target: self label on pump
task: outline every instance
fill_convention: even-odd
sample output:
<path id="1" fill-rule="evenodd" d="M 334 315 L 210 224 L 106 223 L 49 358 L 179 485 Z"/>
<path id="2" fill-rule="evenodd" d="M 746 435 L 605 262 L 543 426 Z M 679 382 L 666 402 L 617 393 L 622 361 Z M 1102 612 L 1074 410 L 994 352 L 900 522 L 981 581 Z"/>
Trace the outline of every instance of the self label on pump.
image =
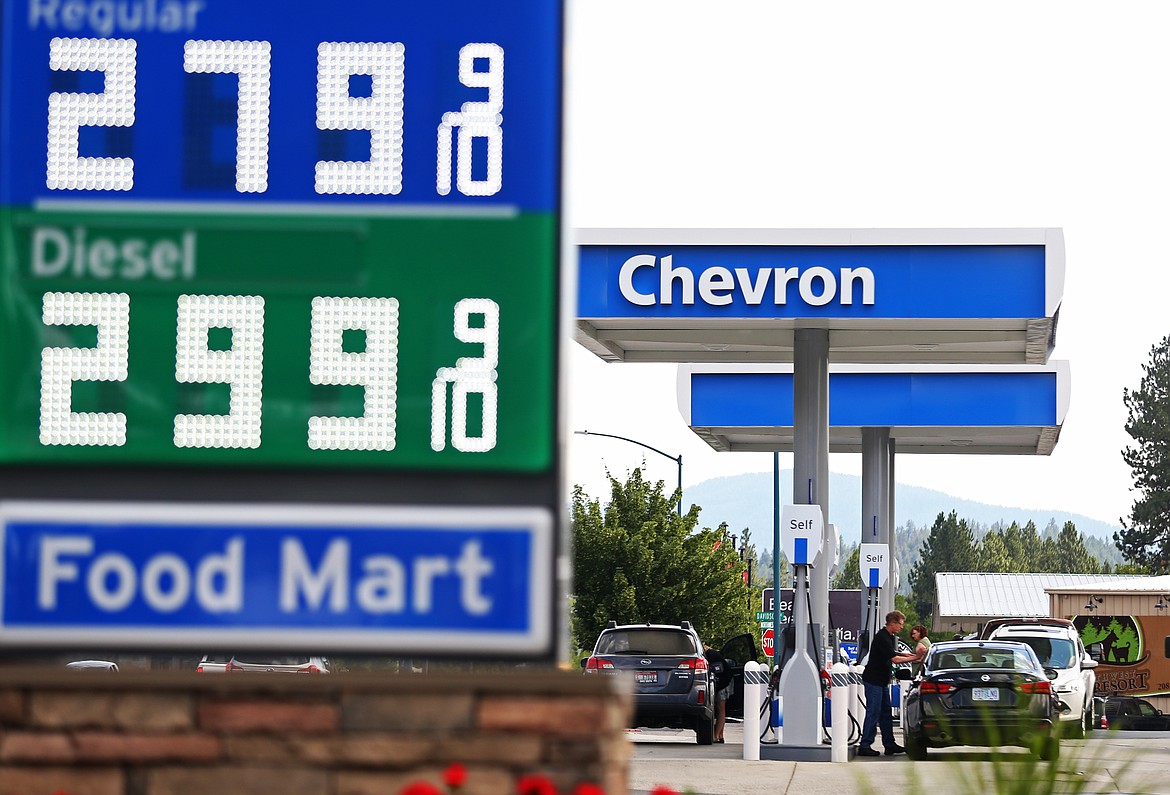
<path id="1" fill-rule="evenodd" d="M 889 577 L 890 565 L 890 549 L 888 544 L 868 543 L 861 543 L 859 553 L 859 566 L 862 583 L 868 588 L 879 588 L 884 587 Z"/>
<path id="2" fill-rule="evenodd" d="M 814 567 L 818 564 L 823 544 L 824 521 L 821 507 L 817 505 L 784 505 L 781 514 L 781 539 L 782 551 L 792 565 L 808 565 Z"/>

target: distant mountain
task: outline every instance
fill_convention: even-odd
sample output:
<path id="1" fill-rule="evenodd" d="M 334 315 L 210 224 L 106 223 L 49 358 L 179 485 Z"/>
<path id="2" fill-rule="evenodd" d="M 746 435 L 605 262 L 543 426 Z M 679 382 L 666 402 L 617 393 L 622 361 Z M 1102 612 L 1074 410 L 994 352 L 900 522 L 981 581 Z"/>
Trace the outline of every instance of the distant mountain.
<path id="1" fill-rule="evenodd" d="M 1022 526 L 1032 520 L 1041 534 L 1053 519 L 1058 529 L 1071 520 L 1087 540 L 1098 538 L 1111 547 L 1113 533 L 1120 530 L 1120 526 L 1062 511 L 1038 510 L 985 504 L 929 489 L 902 484 L 895 484 L 895 524 L 901 528 L 912 522 L 915 527 L 929 529 L 940 512 L 956 511 L 959 517 L 987 528 L 996 523 L 1009 524 L 1014 521 Z M 774 522 L 774 493 L 771 473 L 751 473 L 711 479 L 684 490 L 684 508 L 694 504 L 701 506 L 700 526 L 715 527 L 725 521 L 731 533 L 738 534 L 746 527 L 750 528 L 752 541 L 761 550 L 771 548 Z M 859 543 L 861 531 L 861 477 L 830 472 L 829 493 L 829 520 L 839 528 L 843 544 Z M 780 472 L 781 504 L 791 502 L 792 472 L 789 468 Z"/>

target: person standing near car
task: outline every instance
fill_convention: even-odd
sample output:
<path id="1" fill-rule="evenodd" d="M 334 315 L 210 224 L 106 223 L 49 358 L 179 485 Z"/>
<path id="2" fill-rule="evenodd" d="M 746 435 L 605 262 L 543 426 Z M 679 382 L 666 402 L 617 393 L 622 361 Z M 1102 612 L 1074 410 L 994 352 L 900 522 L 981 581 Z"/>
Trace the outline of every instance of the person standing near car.
<path id="1" fill-rule="evenodd" d="M 912 666 L 912 670 L 915 676 L 919 674 L 923 667 L 922 663 L 931 645 L 931 641 L 928 635 L 926 628 L 922 625 L 915 625 L 911 630 L 911 642 L 914 644 L 916 660 Z"/>
<path id="2" fill-rule="evenodd" d="M 916 654 L 896 654 L 897 635 L 905 625 L 905 614 L 895 610 L 886 615 L 884 627 L 875 634 L 862 675 L 866 706 L 863 729 L 858 752 L 858 756 L 880 756 L 879 752 L 872 748 L 879 726 L 881 731 L 885 754 L 889 756 L 904 752 L 904 748 L 896 743 L 893 732 L 892 708 L 889 688 L 893 665 L 917 661 Z"/>
<path id="3" fill-rule="evenodd" d="M 733 675 L 724 656 L 720 652 L 705 643 L 704 648 L 704 655 L 708 663 L 710 674 L 714 677 L 716 694 L 715 699 L 716 720 L 713 738 L 713 742 L 719 744 L 724 743 L 724 732 L 726 721 L 726 705 L 733 689 Z"/>

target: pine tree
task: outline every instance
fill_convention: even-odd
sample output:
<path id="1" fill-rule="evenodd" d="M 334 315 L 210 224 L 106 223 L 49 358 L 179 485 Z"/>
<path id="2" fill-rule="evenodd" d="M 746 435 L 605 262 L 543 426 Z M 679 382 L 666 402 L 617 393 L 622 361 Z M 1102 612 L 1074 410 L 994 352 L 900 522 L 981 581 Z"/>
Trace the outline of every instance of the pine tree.
<path id="1" fill-rule="evenodd" d="M 853 589 L 860 589 L 862 585 L 860 570 L 860 545 L 851 545 L 843 550 L 843 556 L 837 572 L 831 583 L 831 588 L 844 590 Z"/>
<path id="2" fill-rule="evenodd" d="M 949 515 L 939 514 L 931 529 L 930 534 L 924 543 L 919 559 L 911 571 L 909 578 L 916 610 L 919 615 L 931 615 L 936 590 L 935 575 L 939 572 L 968 572 L 976 569 L 977 555 L 973 533 L 967 522 L 958 518 L 953 510 Z"/>
<path id="3" fill-rule="evenodd" d="M 1170 336 L 1151 348 L 1149 363 L 1143 366 L 1144 374 L 1138 389 L 1123 389 L 1123 401 L 1128 411 L 1125 431 L 1135 442 L 1122 450 L 1122 458 L 1132 471 L 1135 489 L 1139 494 L 1133 505 L 1128 519 L 1122 518 L 1122 529 L 1114 534 L 1114 542 L 1126 560 L 1143 567 L 1153 574 L 1170 573 Z"/>
<path id="4" fill-rule="evenodd" d="M 1015 563 L 1010 556 L 1002 533 L 992 531 L 983 536 L 979 546 L 979 555 L 980 567 L 982 571 L 994 573 L 1004 573 L 1013 571 Z"/>
<path id="5" fill-rule="evenodd" d="M 1103 564 L 1092 555 L 1085 547 L 1083 534 L 1077 531 L 1075 524 L 1071 521 L 1066 521 L 1056 540 L 1057 548 L 1057 564 L 1054 570 L 1059 573 L 1092 574 L 1103 573 Z"/>

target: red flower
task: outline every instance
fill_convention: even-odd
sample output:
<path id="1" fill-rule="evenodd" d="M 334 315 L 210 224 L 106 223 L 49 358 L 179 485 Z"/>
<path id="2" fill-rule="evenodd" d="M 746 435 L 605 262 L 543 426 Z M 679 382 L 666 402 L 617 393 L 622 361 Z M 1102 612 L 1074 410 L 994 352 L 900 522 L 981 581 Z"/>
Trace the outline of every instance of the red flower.
<path id="1" fill-rule="evenodd" d="M 517 795 L 558 795 L 557 789 L 549 779 L 543 776 L 537 775 L 528 775 L 520 778 L 517 782 Z"/>
<path id="2" fill-rule="evenodd" d="M 596 784 L 590 783 L 582 783 L 577 785 L 572 795 L 606 795 L 605 790 Z"/>
<path id="3" fill-rule="evenodd" d="M 449 788 L 456 789 L 460 788 L 466 783 L 467 777 L 467 770 L 461 763 L 452 763 L 443 773 L 444 782 Z"/>
<path id="4" fill-rule="evenodd" d="M 404 789 L 400 791 L 399 795 L 443 795 L 438 789 L 429 783 L 421 782 L 415 782 L 410 784 Z"/>

